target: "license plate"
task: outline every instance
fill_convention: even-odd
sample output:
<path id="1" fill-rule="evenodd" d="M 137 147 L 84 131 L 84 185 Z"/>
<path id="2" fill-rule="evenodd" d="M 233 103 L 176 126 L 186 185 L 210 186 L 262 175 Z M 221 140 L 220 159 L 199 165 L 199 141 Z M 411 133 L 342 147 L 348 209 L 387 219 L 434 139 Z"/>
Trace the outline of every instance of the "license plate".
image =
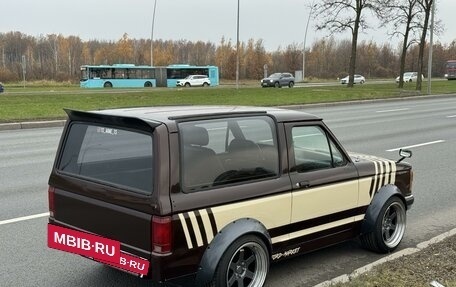
<path id="1" fill-rule="evenodd" d="M 149 261 L 126 253 L 120 250 L 120 242 L 115 240 L 109 239 L 96 235 L 78 231 L 58 226 L 52 224 L 48 224 L 48 247 L 88 257 L 101 262 L 136 274 L 147 275 L 149 268 Z"/>

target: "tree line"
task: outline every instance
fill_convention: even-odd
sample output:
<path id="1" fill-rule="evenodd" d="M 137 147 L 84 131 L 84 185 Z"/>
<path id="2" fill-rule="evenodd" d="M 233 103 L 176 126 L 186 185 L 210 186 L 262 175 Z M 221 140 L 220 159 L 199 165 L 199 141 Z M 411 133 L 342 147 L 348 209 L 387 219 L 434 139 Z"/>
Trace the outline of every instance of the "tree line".
<path id="1" fill-rule="evenodd" d="M 150 65 L 150 39 L 132 39 L 126 34 L 117 41 L 83 40 L 77 36 L 67 36 L 52 34 L 35 37 L 18 32 L 0 33 L 0 81 L 7 82 L 22 81 L 24 68 L 27 81 L 49 80 L 79 82 L 80 66 L 88 64 L 92 65 L 125 63 L 139 65 Z M 172 64 L 215 65 L 219 67 L 221 80 L 234 80 L 236 75 L 236 43 L 230 39 L 222 38 L 219 43 L 181 40 L 154 40 L 153 46 L 154 66 L 164 66 Z M 294 43 L 267 52 L 262 39 L 250 39 L 246 42 L 241 42 L 239 51 L 240 65 L 240 79 L 257 80 L 263 77 L 265 64 L 269 74 L 273 72 L 293 72 L 302 70 L 302 44 Z M 333 37 L 326 37 L 315 42 L 306 49 L 306 60 L 305 75 L 309 78 L 334 79 L 346 76 L 349 72 L 352 44 L 351 40 L 340 40 Z M 372 41 L 362 41 L 357 43 L 356 64 L 356 72 L 368 78 L 390 78 L 399 76 L 402 46 L 395 47 L 388 43 L 379 44 Z M 449 44 L 436 43 L 433 47 L 433 77 L 443 77 L 445 64 L 448 59 L 456 59 L 456 40 Z M 419 63 L 420 45 L 409 45 L 405 65 L 405 71 L 417 71 Z M 423 51 L 425 57 L 428 52 L 427 44 Z M 423 70 L 427 70 L 426 62 Z"/>
<path id="2" fill-rule="evenodd" d="M 403 87 L 403 74 L 406 68 L 406 61 L 409 49 L 414 44 L 418 45 L 417 69 L 415 70 L 419 75 L 424 73 L 426 69 L 424 60 L 428 34 L 432 35 L 439 32 L 443 29 L 439 21 L 434 21 L 435 9 L 435 0 L 322 0 L 317 3 L 310 5 L 311 11 L 315 8 L 316 12 L 315 18 L 318 19 L 317 30 L 328 30 L 331 34 L 347 31 L 351 31 L 351 46 L 349 60 L 349 78 L 348 87 L 353 87 L 354 74 L 357 67 L 358 53 L 358 36 L 361 31 L 370 29 L 370 23 L 365 14 L 369 12 L 376 15 L 382 26 L 389 29 L 388 34 L 397 36 L 402 39 L 402 48 L 400 54 L 400 71 L 399 88 Z M 416 84 L 416 90 L 421 90 L 421 85 L 422 79 L 418 76 Z"/>

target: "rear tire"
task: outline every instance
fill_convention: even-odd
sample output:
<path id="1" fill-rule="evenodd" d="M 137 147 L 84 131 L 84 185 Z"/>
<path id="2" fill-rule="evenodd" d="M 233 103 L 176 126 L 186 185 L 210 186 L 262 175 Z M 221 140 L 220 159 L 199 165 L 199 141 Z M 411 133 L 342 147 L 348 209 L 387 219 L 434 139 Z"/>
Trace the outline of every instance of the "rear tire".
<path id="1" fill-rule="evenodd" d="M 112 88 L 113 86 L 111 82 L 105 82 L 103 86 L 105 88 Z"/>
<path id="2" fill-rule="evenodd" d="M 148 81 L 144 83 L 144 87 L 153 87 L 153 84 L 150 82 Z"/>
<path id="3" fill-rule="evenodd" d="M 289 88 L 293 88 L 294 86 L 294 82 L 289 82 L 288 86 Z"/>
<path id="4" fill-rule="evenodd" d="M 361 242 L 365 248 L 380 253 L 387 253 L 393 251 L 400 243 L 405 233 L 406 225 L 406 212 L 404 204 L 400 198 L 393 196 L 386 202 L 380 211 L 375 224 L 374 231 L 360 236 Z"/>
<path id="5" fill-rule="evenodd" d="M 224 253 L 217 267 L 213 282 L 212 282 L 211 286 L 218 287 L 235 287 L 260 287 L 264 285 L 269 268 L 269 252 L 264 242 L 259 238 L 253 235 L 246 235 L 233 242 Z"/>

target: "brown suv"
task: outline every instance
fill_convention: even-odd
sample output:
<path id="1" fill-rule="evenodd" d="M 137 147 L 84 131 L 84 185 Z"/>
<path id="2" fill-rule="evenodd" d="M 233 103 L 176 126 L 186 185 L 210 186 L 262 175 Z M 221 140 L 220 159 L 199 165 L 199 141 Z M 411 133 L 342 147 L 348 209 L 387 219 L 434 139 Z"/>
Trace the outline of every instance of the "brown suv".
<path id="1" fill-rule="evenodd" d="M 406 225 L 406 211 L 414 201 L 411 191 L 413 175 L 410 164 L 399 162 L 412 153 L 401 150 L 402 158 L 397 162 L 372 156 L 347 153 L 320 118 L 302 112 L 272 108 L 207 106 L 188 106 L 184 107 L 154 107 L 108 110 L 91 112 L 67 111 L 68 117 L 49 182 L 49 206 L 48 247 L 75 253 L 156 282 L 180 279 L 188 286 L 192 282 L 198 286 L 262 286 L 266 279 L 270 263 L 359 236 L 368 249 L 383 253 L 393 251 L 403 239 Z"/>

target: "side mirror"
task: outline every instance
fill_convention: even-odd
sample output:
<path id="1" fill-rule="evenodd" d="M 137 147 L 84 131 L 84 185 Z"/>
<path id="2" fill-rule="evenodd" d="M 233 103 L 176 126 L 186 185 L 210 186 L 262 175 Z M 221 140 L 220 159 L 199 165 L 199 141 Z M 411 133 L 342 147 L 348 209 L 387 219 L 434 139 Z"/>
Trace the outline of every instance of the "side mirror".
<path id="1" fill-rule="evenodd" d="M 402 161 L 406 158 L 408 158 L 412 157 L 412 151 L 405 149 L 400 149 L 399 151 L 399 155 L 401 158 L 395 163 L 400 163 Z"/>

